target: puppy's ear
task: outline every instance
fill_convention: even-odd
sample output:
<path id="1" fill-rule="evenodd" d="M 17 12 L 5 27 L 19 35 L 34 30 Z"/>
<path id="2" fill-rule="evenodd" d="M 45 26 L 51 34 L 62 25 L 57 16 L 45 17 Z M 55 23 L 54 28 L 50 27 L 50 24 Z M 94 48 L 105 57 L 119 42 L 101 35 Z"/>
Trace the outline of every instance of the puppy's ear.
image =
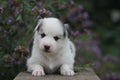
<path id="1" fill-rule="evenodd" d="M 70 33 L 69 25 L 68 24 L 64 24 L 64 37 L 67 37 L 65 36 L 69 37 L 71 32 Z"/>
<path id="2" fill-rule="evenodd" d="M 40 19 L 37 24 L 34 30 L 34 32 L 38 30 L 39 30 L 40 26 L 42 25 L 43 19 Z"/>

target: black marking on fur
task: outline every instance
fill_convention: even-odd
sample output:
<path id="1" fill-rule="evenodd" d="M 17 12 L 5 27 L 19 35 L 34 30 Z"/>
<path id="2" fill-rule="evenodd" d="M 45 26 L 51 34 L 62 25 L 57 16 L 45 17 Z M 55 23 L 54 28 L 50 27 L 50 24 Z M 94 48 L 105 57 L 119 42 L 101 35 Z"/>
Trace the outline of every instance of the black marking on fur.
<path id="1" fill-rule="evenodd" d="M 73 53 L 73 49 L 71 44 L 70 47 L 71 53 Z"/>
<path id="2" fill-rule="evenodd" d="M 65 38 L 66 36 L 69 37 L 71 36 L 71 29 L 69 28 L 65 28 L 67 27 L 63 25 L 64 35 Z"/>
<path id="3" fill-rule="evenodd" d="M 41 26 L 42 26 L 42 23 L 41 23 L 36 30 L 39 31 Z"/>
<path id="4" fill-rule="evenodd" d="M 66 37 L 66 33 L 64 29 L 64 35 L 63 33 L 64 39 Z"/>
<path id="5" fill-rule="evenodd" d="M 71 32 L 68 28 L 65 32 L 65 29 L 64 32 L 63 36 L 66 37 L 66 36 L 69 37 L 71 36 Z M 67 32 L 66 33 L 66 31 L 67 31 Z"/>
<path id="6" fill-rule="evenodd" d="M 34 39 L 33 39 L 31 41 L 30 39 L 29 49 L 31 55 L 32 52 L 33 43 Z"/>
<path id="7" fill-rule="evenodd" d="M 68 33 L 64 25 L 63 26 L 64 33 L 63 34 L 64 38 L 68 36 Z"/>

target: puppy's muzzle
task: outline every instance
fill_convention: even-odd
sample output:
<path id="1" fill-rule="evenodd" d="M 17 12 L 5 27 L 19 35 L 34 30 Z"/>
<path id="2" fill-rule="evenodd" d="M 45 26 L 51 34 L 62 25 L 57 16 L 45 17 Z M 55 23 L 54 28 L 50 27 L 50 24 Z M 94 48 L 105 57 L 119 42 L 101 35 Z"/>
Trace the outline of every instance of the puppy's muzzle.
<path id="1" fill-rule="evenodd" d="M 50 50 L 50 46 L 48 45 L 44 45 L 44 48 L 45 52 L 49 52 Z"/>

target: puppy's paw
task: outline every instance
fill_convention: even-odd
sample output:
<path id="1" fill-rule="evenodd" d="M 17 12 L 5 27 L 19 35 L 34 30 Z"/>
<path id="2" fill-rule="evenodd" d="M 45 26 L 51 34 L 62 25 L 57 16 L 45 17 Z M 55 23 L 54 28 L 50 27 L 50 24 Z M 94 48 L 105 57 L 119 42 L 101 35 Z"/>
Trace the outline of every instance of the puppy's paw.
<path id="1" fill-rule="evenodd" d="M 42 70 L 34 70 L 32 73 L 33 76 L 44 76 L 45 74 L 46 73 Z"/>
<path id="2" fill-rule="evenodd" d="M 72 70 L 64 70 L 66 71 L 61 71 L 61 74 L 65 76 L 71 76 L 75 75 L 75 72 Z"/>

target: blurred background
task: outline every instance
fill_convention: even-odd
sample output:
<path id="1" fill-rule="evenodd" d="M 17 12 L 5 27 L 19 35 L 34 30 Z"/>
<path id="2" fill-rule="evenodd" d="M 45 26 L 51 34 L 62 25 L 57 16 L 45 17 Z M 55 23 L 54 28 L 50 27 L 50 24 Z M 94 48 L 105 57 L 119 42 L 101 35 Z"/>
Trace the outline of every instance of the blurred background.
<path id="1" fill-rule="evenodd" d="M 33 36 L 33 29 L 34 29 L 37 22 L 41 17 L 48 17 L 52 16 L 56 17 L 60 19 L 65 23 L 68 23 L 71 27 L 71 34 L 72 34 L 71 38 L 75 44 L 77 51 L 76 64 L 79 65 L 91 65 L 93 69 L 94 69 L 96 73 L 101 79 L 102 80 L 120 80 L 120 0 L 0 0 L 0 80 L 13 80 L 13 79 L 19 72 L 24 71 L 26 70 L 26 66 L 25 64 L 26 60 L 29 56 L 30 52 L 28 48 Z"/>

